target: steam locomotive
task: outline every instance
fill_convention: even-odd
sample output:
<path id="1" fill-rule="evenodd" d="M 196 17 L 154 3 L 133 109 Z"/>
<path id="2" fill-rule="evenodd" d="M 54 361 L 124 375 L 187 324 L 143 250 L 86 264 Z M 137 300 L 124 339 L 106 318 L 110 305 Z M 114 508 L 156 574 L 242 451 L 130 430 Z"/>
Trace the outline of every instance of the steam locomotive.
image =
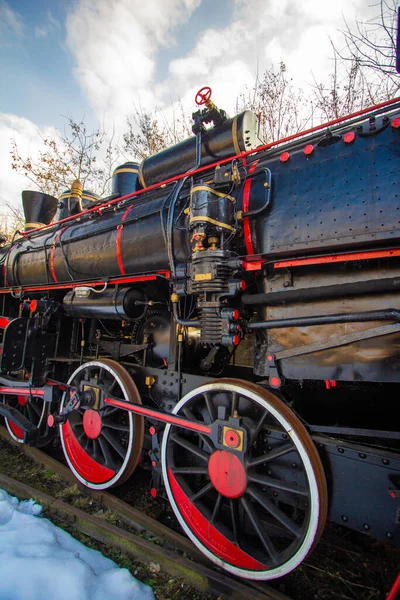
<path id="1" fill-rule="evenodd" d="M 400 430 L 395 416 L 400 375 L 400 218 L 399 165 L 400 153 L 400 101 L 394 100 L 270 144 L 259 145 L 256 116 L 247 110 L 231 119 L 211 101 L 209 87 L 195 97 L 200 107 L 193 115 L 193 137 L 139 163 L 129 162 L 115 169 L 110 197 L 98 199 L 76 180 L 60 200 L 39 192 L 22 192 L 27 227 L 2 249 L 0 411 L 13 440 L 43 447 L 58 434 L 68 464 L 78 480 L 93 489 L 107 489 L 133 478 L 139 462 L 152 469 L 151 494 L 165 489 L 180 526 L 209 559 L 235 576 L 268 581 L 296 569 L 317 543 L 327 519 L 397 545 L 400 540 Z"/>

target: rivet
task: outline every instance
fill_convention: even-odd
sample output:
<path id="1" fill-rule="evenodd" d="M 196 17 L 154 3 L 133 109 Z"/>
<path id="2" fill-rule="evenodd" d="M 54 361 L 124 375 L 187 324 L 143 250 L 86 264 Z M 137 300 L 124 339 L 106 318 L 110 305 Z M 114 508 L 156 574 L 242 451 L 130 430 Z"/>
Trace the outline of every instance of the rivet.
<path id="1" fill-rule="evenodd" d="M 392 539 L 393 538 L 393 534 L 390 532 L 386 532 L 386 536 L 388 539 Z"/>
<path id="2" fill-rule="evenodd" d="M 400 117 L 395 117 L 392 121 L 391 125 L 393 129 L 399 129 L 400 127 Z"/>
<path id="3" fill-rule="evenodd" d="M 283 163 L 285 163 L 289 161 L 290 159 L 290 153 L 288 152 L 283 152 L 280 156 L 280 161 Z"/>
<path id="4" fill-rule="evenodd" d="M 390 463 L 389 459 L 385 458 L 384 459 L 383 457 L 382 462 L 384 465 L 389 465 Z"/>
<path id="5" fill-rule="evenodd" d="M 342 447 L 338 447 L 338 452 L 340 453 L 344 453 L 344 449 Z"/>
<path id="6" fill-rule="evenodd" d="M 345 144 L 350 144 L 354 142 L 356 137 L 354 132 L 349 132 L 345 134 L 343 138 Z"/>
<path id="7" fill-rule="evenodd" d="M 366 454 L 364 453 L 359 453 L 359 457 L 363 459 L 367 458 L 366 457 Z"/>
<path id="8" fill-rule="evenodd" d="M 365 523 L 363 525 L 364 530 L 368 531 L 369 529 L 370 531 L 370 527 L 369 524 Z"/>
<path id="9" fill-rule="evenodd" d="M 348 517 L 346 515 L 342 515 L 341 518 L 343 522 L 348 522 Z"/>
<path id="10" fill-rule="evenodd" d="M 310 156 L 314 151 L 314 146 L 311 144 L 307 144 L 309 145 L 306 145 L 303 151 L 303 152 L 305 155 L 306 156 Z"/>

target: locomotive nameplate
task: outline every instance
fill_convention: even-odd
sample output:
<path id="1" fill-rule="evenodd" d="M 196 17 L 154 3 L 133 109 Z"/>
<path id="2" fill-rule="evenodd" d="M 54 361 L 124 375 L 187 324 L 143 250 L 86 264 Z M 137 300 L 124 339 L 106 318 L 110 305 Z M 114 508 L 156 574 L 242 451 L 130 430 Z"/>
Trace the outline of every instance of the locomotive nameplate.
<path id="1" fill-rule="evenodd" d="M 212 279 L 212 273 L 210 272 L 208 273 L 203 273 L 195 274 L 194 279 L 196 281 L 208 281 Z"/>

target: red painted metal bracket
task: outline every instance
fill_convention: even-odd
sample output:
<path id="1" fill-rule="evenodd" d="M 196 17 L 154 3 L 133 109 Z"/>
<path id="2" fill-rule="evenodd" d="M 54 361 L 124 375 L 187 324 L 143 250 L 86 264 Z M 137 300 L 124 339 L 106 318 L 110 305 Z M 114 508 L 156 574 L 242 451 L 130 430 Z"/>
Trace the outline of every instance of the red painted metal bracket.
<path id="1" fill-rule="evenodd" d="M 292 259 L 284 261 L 279 261 L 274 264 L 274 269 L 293 267 L 312 265 L 337 263 L 349 261 L 366 260 L 382 258 L 387 258 L 400 256 L 400 249 L 392 249 L 390 250 L 370 251 L 355 253 L 348 253 L 298 259 Z"/>

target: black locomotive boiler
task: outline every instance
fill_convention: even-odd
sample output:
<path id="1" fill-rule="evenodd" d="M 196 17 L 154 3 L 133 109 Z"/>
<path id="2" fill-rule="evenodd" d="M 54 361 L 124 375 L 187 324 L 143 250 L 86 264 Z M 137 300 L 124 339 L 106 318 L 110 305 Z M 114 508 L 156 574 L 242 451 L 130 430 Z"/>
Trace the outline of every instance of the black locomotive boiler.
<path id="1" fill-rule="evenodd" d="M 76 180 L 60 200 L 38 192 L 22 192 L 27 226 L 2 250 L 0 408 L 10 435 L 19 442 L 42 446 L 58 434 L 68 463 L 77 479 L 93 489 L 106 489 L 133 478 L 139 462 L 152 468 L 152 495 L 164 487 L 177 518 L 187 535 L 210 560 L 233 574 L 256 580 L 274 579 L 295 569 L 316 545 L 327 519 L 396 545 L 400 540 L 400 433 L 396 408 L 400 377 L 400 194 L 399 189 L 400 101 L 393 100 L 280 141 L 259 145 L 256 116 L 247 111 L 230 119 L 210 101 L 210 92 L 202 90 L 197 100 L 206 107 L 194 113 L 193 137 L 142 162 L 122 164 L 114 173 L 112 195 L 98 200 Z"/>

